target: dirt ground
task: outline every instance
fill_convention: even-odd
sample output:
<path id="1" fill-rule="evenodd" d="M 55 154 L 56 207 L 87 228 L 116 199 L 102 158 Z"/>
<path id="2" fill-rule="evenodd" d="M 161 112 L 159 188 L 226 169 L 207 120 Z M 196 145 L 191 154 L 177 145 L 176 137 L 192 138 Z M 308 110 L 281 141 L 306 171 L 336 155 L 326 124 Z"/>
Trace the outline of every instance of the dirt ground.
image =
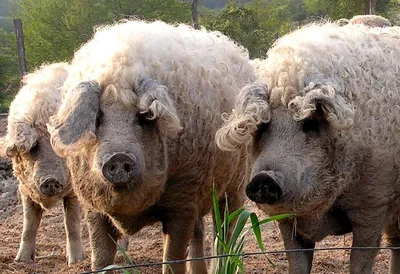
<path id="1" fill-rule="evenodd" d="M 90 251 L 87 228 L 85 223 L 82 228 L 82 235 L 85 249 L 86 259 L 81 263 L 68 267 L 65 260 L 65 234 L 63 225 L 62 204 L 49 211 L 45 212 L 38 232 L 36 262 L 31 264 L 15 263 L 14 259 L 18 250 L 22 228 L 23 217 L 22 210 L 17 193 L 17 182 L 12 177 L 10 169 L 10 163 L 4 160 L 0 160 L 0 273 L 79 273 L 90 270 Z M 140 264 L 160 261 L 162 257 L 162 241 L 160 224 L 142 229 L 138 234 L 131 237 L 128 253 L 136 264 Z M 349 273 L 349 251 L 322 251 L 315 253 L 314 263 L 312 273 Z M 246 273 L 269 273 L 288 273 L 287 261 L 284 254 L 268 255 L 268 257 L 276 266 L 270 264 L 265 255 L 254 257 L 248 257 L 244 258 Z M 263 227 L 263 242 L 268 250 L 282 250 L 283 246 L 276 224 L 268 224 Z M 329 237 L 317 244 L 316 248 L 327 247 L 351 246 L 351 235 L 337 237 Z M 389 251 L 381 251 L 377 257 L 374 269 L 374 274 L 388 273 Z M 207 254 L 210 254 L 212 234 L 212 226 L 211 217 L 207 216 L 206 238 Z M 247 238 L 245 252 L 254 252 L 258 251 L 256 240 L 250 233 Z M 139 269 L 139 273 L 161 273 L 161 267 L 144 267 Z M 261 218 L 266 217 L 263 213 L 257 210 L 251 202 L 247 202 L 246 207 L 255 212 Z M 122 256 L 118 255 L 115 262 L 121 265 L 125 263 Z M 4 134 L 4 122 L 0 121 L 0 135 Z"/>

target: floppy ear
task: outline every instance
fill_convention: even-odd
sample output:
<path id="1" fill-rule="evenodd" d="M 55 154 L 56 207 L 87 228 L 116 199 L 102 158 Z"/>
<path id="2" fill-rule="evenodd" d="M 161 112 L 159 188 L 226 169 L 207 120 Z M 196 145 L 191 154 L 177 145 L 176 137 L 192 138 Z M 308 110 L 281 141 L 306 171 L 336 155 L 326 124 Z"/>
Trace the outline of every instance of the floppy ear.
<path id="1" fill-rule="evenodd" d="M 92 81 L 82 82 L 75 88 L 68 92 L 59 109 L 58 113 L 50 118 L 50 122 L 46 125 L 51 136 L 51 143 L 55 151 L 61 156 L 65 156 L 69 154 L 78 152 L 83 147 L 95 141 L 96 137 L 94 132 L 96 128 L 96 119 L 99 108 L 100 94 L 100 87 L 96 82 Z"/>
<path id="2" fill-rule="evenodd" d="M 317 115 L 329 122 L 334 127 L 340 129 L 346 129 L 352 126 L 353 122 L 353 111 L 351 108 L 341 96 L 335 94 L 334 88 L 330 85 L 326 85 L 311 83 L 302 91 L 303 96 L 296 96 L 293 100 L 289 102 L 288 108 L 294 113 L 294 119 L 298 121 L 314 117 Z"/>
<path id="3" fill-rule="evenodd" d="M 140 114 L 144 115 L 146 120 L 156 120 L 158 127 L 162 133 L 171 138 L 175 138 L 182 129 L 181 123 L 174 105 L 168 94 L 166 86 L 158 84 L 157 82 L 151 79 L 145 79 L 141 78 L 137 80 L 136 91 L 139 97 L 139 103 L 138 105 Z"/>
<path id="4" fill-rule="evenodd" d="M 252 140 L 252 135 L 257 129 L 260 124 L 270 122 L 270 110 L 268 102 L 270 94 L 267 86 L 263 84 L 254 83 L 244 87 L 236 97 L 235 107 L 232 111 L 231 115 L 224 113 L 222 118 L 224 119 L 225 123 L 216 133 L 215 139 L 217 145 L 221 150 L 230 151 L 240 149 L 241 145 L 248 143 Z"/>
<path id="5" fill-rule="evenodd" d="M 28 153 L 31 149 L 37 142 L 37 132 L 31 123 L 24 121 L 13 121 L 9 119 L 8 123 L 9 122 L 7 130 L 7 135 L 1 138 L 1 149 L 0 153 L 2 157 L 4 156 L 12 157 L 19 153 L 23 154 Z"/>

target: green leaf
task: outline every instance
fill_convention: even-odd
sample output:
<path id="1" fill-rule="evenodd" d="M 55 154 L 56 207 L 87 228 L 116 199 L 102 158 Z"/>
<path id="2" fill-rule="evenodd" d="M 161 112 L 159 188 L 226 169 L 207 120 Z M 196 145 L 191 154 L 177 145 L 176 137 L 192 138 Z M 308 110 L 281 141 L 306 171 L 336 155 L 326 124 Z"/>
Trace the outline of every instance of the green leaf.
<path id="1" fill-rule="evenodd" d="M 288 214 L 281 214 L 272 216 L 265 219 L 259 222 L 259 225 L 261 225 L 265 223 L 269 223 L 268 222 L 281 220 L 287 218 L 293 217 L 295 215 L 290 213 Z"/>
<path id="2" fill-rule="evenodd" d="M 261 251 L 265 251 L 264 246 L 262 240 L 260 226 L 258 218 L 256 214 L 251 212 L 250 217 L 252 225 L 253 232 L 257 240 L 258 244 L 259 247 Z"/>

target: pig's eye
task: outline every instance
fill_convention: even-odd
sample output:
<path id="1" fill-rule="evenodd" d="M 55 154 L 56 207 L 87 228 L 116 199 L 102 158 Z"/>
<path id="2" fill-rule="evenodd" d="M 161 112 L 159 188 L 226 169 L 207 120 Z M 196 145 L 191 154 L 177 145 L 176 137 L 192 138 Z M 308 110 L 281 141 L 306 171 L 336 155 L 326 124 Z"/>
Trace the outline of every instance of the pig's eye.
<path id="1" fill-rule="evenodd" d="M 153 126 L 156 122 L 156 120 L 154 119 L 149 119 L 148 117 L 148 113 L 138 113 L 137 115 L 140 126 L 143 127 L 148 128 Z"/>
<path id="2" fill-rule="evenodd" d="M 262 124 L 258 125 L 257 129 L 254 133 L 253 135 L 255 139 L 255 141 L 259 140 L 262 136 L 262 135 L 266 130 L 268 127 L 269 123 L 260 123 Z"/>
<path id="3" fill-rule="evenodd" d="M 302 131 L 306 133 L 311 132 L 318 132 L 319 130 L 319 125 L 317 120 L 313 119 L 308 119 L 304 121 L 302 127 Z"/>
<path id="4" fill-rule="evenodd" d="M 96 121 L 96 128 L 98 128 L 102 122 L 102 120 L 104 115 L 103 111 L 99 110 L 97 114 Z"/>
<path id="5" fill-rule="evenodd" d="M 31 148 L 30 151 L 30 153 L 36 153 L 38 150 L 38 146 L 39 148 L 38 143 L 37 141 Z"/>

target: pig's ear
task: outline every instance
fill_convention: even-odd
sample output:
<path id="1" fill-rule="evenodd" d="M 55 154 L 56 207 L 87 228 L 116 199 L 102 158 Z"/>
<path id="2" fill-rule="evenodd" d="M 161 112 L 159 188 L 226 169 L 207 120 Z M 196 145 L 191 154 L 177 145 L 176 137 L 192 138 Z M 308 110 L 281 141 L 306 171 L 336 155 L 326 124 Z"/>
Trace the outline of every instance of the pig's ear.
<path id="1" fill-rule="evenodd" d="M 249 143 L 252 139 L 253 134 L 261 124 L 268 123 L 270 120 L 270 108 L 268 102 L 270 94 L 267 86 L 264 84 L 253 83 L 244 87 L 236 97 L 235 107 L 230 115 L 223 113 L 224 124 L 216 133 L 215 139 L 218 147 L 222 150 L 231 151 L 240 149 L 241 145 Z"/>
<path id="2" fill-rule="evenodd" d="M 82 82 L 76 87 L 68 92 L 59 109 L 57 114 L 51 117 L 50 122 L 46 125 L 51 136 L 51 144 L 57 154 L 64 157 L 68 155 L 78 153 L 83 148 L 96 140 L 95 132 L 96 128 L 96 120 L 99 108 L 100 96 L 100 87 L 96 82 L 92 81 Z"/>
<path id="3" fill-rule="evenodd" d="M 313 118 L 326 120 L 332 127 L 340 129 L 346 129 L 352 126 L 353 122 L 353 111 L 352 109 L 342 96 L 336 94 L 334 89 L 330 84 L 326 85 L 310 83 L 302 92 L 304 95 L 295 97 L 291 102 L 290 100 L 288 107 L 294 114 L 294 119 L 297 121 L 301 121 L 307 119 L 313 119 Z"/>
<path id="4" fill-rule="evenodd" d="M 171 138 L 176 138 L 182 129 L 181 122 L 178 116 L 177 111 L 171 99 L 168 94 L 166 86 L 162 85 L 151 79 L 147 79 L 139 78 L 136 83 L 136 92 L 139 97 L 139 102 L 138 106 L 141 116 L 150 121 L 155 120 L 160 131 L 167 136 Z"/>
<path id="5" fill-rule="evenodd" d="M 0 145 L 0 157 L 12 157 L 19 153 L 23 154 L 28 153 L 35 144 L 36 144 L 38 135 L 37 136 L 37 132 L 31 123 L 27 121 L 13 121 L 12 117 L 9 117 L 7 135 L 1 138 Z"/>

